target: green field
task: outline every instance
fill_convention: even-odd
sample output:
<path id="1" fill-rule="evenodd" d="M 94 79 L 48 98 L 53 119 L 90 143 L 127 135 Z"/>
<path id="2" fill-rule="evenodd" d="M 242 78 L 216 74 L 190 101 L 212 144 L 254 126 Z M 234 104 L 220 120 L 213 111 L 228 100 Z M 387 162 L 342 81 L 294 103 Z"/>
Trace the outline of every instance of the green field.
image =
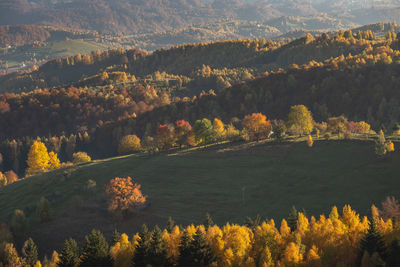
<path id="1" fill-rule="evenodd" d="M 107 49 L 106 45 L 87 40 L 78 39 L 76 40 L 68 40 L 56 42 L 49 42 L 46 46 L 40 47 L 35 47 L 27 46 L 10 51 L 6 55 L 3 48 L 0 52 L 0 59 L 4 62 L 8 62 L 9 69 L 19 68 L 19 65 L 23 62 L 31 63 L 31 59 L 35 58 L 39 61 L 43 59 L 47 60 L 47 59 L 70 56 L 78 54 L 90 54 L 90 52 L 98 49 L 103 50 Z"/>
<path id="2" fill-rule="evenodd" d="M 274 218 L 278 220 L 287 215 L 291 206 L 295 204 L 298 209 L 304 208 L 309 216 L 323 213 L 328 214 L 331 207 L 336 204 L 339 208 L 348 203 L 360 213 L 366 215 L 372 203 L 380 204 L 388 195 L 398 197 L 400 185 L 399 172 L 400 153 L 396 152 L 386 159 L 377 159 L 374 153 L 374 144 L 370 141 L 341 141 L 316 141 L 313 148 L 308 148 L 304 142 L 297 142 L 224 145 L 211 148 L 153 156 L 144 155 L 123 157 L 101 161 L 96 161 L 67 170 L 61 170 L 26 179 L 0 189 L 0 202 L 2 206 L 0 213 L 0 221 L 7 221 L 14 208 L 25 209 L 31 219 L 32 231 L 29 233 L 37 239 L 46 238 L 45 245 L 59 242 L 68 236 L 78 236 L 86 233 L 95 226 L 108 233 L 116 227 L 124 231 L 134 233 L 142 223 L 164 225 L 169 215 L 182 224 L 202 222 L 205 213 L 209 212 L 217 223 L 221 224 L 227 221 L 243 223 L 247 216 L 253 217 L 259 214 L 265 218 Z M 142 190 L 149 198 L 150 206 L 122 222 L 115 222 L 105 209 L 104 184 L 116 176 L 121 177 L 131 176 L 142 185 Z M 35 213 L 35 204 L 41 196 L 46 196 L 51 202 L 56 217 L 51 223 L 38 224 Z M 85 189 L 88 179 L 94 180 L 98 183 L 93 193 Z M 51 234 L 62 231 L 58 236 Z"/>

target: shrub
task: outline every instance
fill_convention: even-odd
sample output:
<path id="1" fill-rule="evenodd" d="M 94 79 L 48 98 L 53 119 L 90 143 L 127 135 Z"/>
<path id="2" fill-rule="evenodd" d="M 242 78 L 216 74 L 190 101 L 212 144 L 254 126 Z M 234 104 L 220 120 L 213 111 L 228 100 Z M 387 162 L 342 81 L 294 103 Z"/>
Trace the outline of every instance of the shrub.
<path id="1" fill-rule="evenodd" d="M 331 133 L 330 132 L 326 132 L 324 135 L 324 137 L 327 141 L 328 140 L 331 138 Z"/>
<path id="2" fill-rule="evenodd" d="M 37 213 L 41 222 L 51 221 L 51 213 L 49 201 L 44 197 L 41 197 L 37 205 Z"/>
<path id="3" fill-rule="evenodd" d="M 24 234 L 27 228 L 27 221 L 25 215 L 23 211 L 19 209 L 16 209 L 13 214 L 11 220 L 11 227 L 14 234 Z"/>
<path id="4" fill-rule="evenodd" d="M 76 164 L 87 162 L 90 162 L 91 161 L 91 157 L 85 152 L 75 152 L 77 153 L 73 153 L 73 163 Z"/>
<path id="5" fill-rule="evenodd" d="M 125 135 L 121 140 L 118 147 L 118 153 L 121 154 L 125 154 L 134 152 L 139 151 L 142 149 L 141 144 L 141 140 L 135 135 Z"/>

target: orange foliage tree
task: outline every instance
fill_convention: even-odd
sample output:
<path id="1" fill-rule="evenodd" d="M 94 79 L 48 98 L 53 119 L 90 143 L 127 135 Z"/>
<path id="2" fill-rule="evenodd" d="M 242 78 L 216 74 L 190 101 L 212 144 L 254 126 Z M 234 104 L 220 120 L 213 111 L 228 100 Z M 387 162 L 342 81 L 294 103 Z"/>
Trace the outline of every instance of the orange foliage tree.
<path id="1" fill-rule="evenodd" d="M 125 212 L 129 211 L 133 211 L 139 206 L 143 205 L 146 201 L 146 197 L 142 193 L 140 189 L 141 185 L 132 182 L 132 177 L 122 178 L 116 177 L 110 181 L 105 190 L 107 195 L 109 196 L 109 203 L 108 210 L 118 215 L 121 215 Z"/>
<path id="2" fill-rule="evenodd" d="M 267 120 L 266 116 L 261 113 L 254 113 L 250 115 L 246 115 L 243 120 L 243 126 L 247 131 L 251 140 L 257 140 L 268 137 L 272 130 L 271 122 Z"/>
<path id="3" fill-rule="evenodd" d="M 184 145 L 194 145 L 194 135 L 192 131 L 192 127 L 188 121 L 182 120 L 177 120 L 175 124 L 175 136 L 180 147 L 182 147 Z"/>

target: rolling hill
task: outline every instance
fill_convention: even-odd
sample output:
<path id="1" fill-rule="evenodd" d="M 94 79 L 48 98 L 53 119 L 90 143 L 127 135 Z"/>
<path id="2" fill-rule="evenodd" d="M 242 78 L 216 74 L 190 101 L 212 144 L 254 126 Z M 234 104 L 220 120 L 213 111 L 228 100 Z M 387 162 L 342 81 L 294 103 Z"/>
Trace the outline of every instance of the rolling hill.
<path id="1" fill-rule="evenodd" d="M 329 141 L 319 140 L 310 148 L 303 142 L 290 142 L 241 143 L 220 145 L 203 149 L 174 152 L 152 156 L 144 155 L 135 155 L 97 161 L 28 178 L 0 189 L 0 201 L 3 205 L 0 214 L 0 221 L 7 222 L 14 209 L 23 209 L 30 221 L 31 228 L 26 235 L 32 236 L 42 249 L 48 252 L 52 249 L 60 248 L 64 239 L 71 236 L 81 241 L 83 236 L 93 228 L 99 228 L 109 236 L 115 227 L 124 232 L 131 234 L 137 231 L 142 223 L 164 225 L 170 215 L 180 224 L 202 223 L 206 211 L 211 214 L 215 222 L 222 224 L 228 221 L 242 223 L 246 216 L 254 217 L 258 214 L 265 218 L 273 218 L 279 220 L 287 215 L 291 206 L 295 204 L 298 209 L 304 208 L 309 216 L 329 213 L 331 207 L 336 204 L 339 208 L 349 203 L 363 215 L 367 214 L 371 203 L 379 204 L 387 196 L 396 195 L 399 184 L 397 163 L 400 158 L 400 153 L 396 152 L 385 160 L 377 159 L 374 153 L 374 143 L 370 141 Z M 107 213 L 104 186 L 111 178 L 131 176 L 142 185 L 142 191 L 149 197 L 149 206 L 123 221 L 116 221 Z M 39 224 L 34 206 L 42 195 L 49 199 L 54 217 L 54 221 Z M 95 181 L 96 186 L 88 189 L 88 180 Z M 19 236 L 19 241 L 25 239 Z"/>

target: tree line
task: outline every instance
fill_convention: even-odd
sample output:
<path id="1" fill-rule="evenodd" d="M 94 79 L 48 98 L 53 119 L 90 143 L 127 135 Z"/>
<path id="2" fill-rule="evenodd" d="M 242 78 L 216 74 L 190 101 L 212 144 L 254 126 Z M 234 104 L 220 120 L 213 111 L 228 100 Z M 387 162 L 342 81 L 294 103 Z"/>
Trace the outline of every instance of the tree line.
<path id="1" fill-rule="evenodd" d="M 398 202 L 393 198 L 388 198 L 382 205 L 382 210 L 372 205 L 370 218 L 362 217 L 348 205 L 344 206 L 341 213 L 334 206 L 327 217 L 322 214 L 317 218 L 313 216 L 308 217 L 305 212 L 298 212 L 294 206 L 288 216 L 278 224 L 272 219 L 248 218 L 244 225 L 228 223 L 223 226 L 214 225 L 211 216 L 207 214 L 203 224 L 186 226 L 176 225 L 170 217 L 164 230 L 157 226 L 151 231 L 144 224 L 141 231 L 131 237 L 116 230 L 108 241 L 99 230 L 93 230 L 85 237 L 81 248 L 73 238 L 65 240 L 63 247 L 59 252 L 54 251 L 51 256 L 39 262 L 38 253 L 39 249 L 30 237 L 24 244 L 20 254 L 13 244 L 13 235 L 6 224 L 1 225 L 0 246 L 0 263 L 7 267 L 29 266 L 33 267 L 68 266 L 192 266 L 360 266 L 398 266 L 400 262 L 400 242 L 398 217 L 400 213 Z"/>

